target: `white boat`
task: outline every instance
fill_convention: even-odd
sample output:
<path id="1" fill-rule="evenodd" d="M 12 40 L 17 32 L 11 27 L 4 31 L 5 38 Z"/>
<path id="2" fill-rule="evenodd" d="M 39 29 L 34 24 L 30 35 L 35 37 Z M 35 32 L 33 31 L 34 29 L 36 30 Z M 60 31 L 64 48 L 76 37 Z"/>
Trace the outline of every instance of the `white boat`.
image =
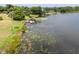
<path id="1" fill-rule="evenodd" d="M 36 22 L 32 20 L 27 20 L 26 23 L 34 24 Z"/>
<path id="2" fill-rule="evenodd" d="M 30 21 L 31 24 L 34 24 L 36 22 L 34 21 Z"/>

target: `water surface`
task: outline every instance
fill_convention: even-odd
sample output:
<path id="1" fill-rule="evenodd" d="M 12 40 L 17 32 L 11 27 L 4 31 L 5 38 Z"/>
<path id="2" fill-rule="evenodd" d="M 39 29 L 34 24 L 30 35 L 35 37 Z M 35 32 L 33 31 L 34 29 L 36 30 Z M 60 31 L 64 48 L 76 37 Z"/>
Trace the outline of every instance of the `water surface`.
<path id="1" fill-rule="evenodd" d="M 55 47 L 57 52 L 55 53 L 79 53 L 79 13 L 68 13 L 64 14 L 60 14 L 52 15 L 47 17 L 47 20 L 45 20 L 41 23 L 40 23 L 33 25 L 32 24 L 33 29 L 32 27 L 33 31 L 44 34 L 45 32 L 45 34 L 48 33 L 51 35 L 54 35 L 56 39 L 56 43 Z M 52 41 L 52 38 L 51 39 Z"/>

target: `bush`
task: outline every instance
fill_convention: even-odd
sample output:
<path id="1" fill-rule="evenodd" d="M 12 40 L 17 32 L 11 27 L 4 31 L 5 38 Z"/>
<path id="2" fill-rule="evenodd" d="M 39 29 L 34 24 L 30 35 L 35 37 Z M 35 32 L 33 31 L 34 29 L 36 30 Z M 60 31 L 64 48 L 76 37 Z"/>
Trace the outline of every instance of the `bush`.
<path id="1" fill-rule="evenodd" d="M 24 13 L 20 12 L 15 12 L 13 15 L 13 19 L 16 20 L 21 21 L 19 20 L 24 20 L 25 18 L 25 17 Z"/>
<path id="2" fill-rule="evenodd" d="M 22 15 L 16 15 L 12 18 L 15 20 L 24 20 L 24 16 Z"/>
<path id="3" fill-rule="evenodd" d="M 0 20 L 3 20 L 2 16 L 1 18 L 0 16 Z"/>

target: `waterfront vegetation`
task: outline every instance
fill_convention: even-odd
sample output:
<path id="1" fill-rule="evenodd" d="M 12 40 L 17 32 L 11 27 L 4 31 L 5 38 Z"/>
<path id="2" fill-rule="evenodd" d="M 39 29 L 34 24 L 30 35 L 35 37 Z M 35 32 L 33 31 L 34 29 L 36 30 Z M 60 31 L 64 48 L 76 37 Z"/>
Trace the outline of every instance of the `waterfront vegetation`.
<path id="1" fill-rule="evenodd" d="M 64 7 L 39 7 L 41 6 L 33 7 L 19 6 L 9 5 L 9 4 L 5 6 L 0 6 L 0 53 L 14 53 L 14 50 L 18 48 L 17 47 L 22 38 L 21 36 L 23 35 L 21 35 L 23 30 L 24 30 L 23 27 L 24 29 L 24 24 L 26 20 L 35 19 L 37 21 L 41 21 L 41 19 L 42 19 L 46 16 L 53 14 L 62 13 L 77 12 L 79 12 L 79 6 L 71 7 L 70 6 Z M 30 51 L 34 51 L 30 53 L 51 53 L 49 50 L 52 48 L 50 47 L 48 50 L 49 44 L 51 47 L 52 44 L 56 42 L 54 37 L 46 38 L 49 36 L 47 35 L 43 35 L 45 37 L 41 38 L 42 36 L 42 35 L 40 36 L 41 35 L 35 36 L 38 34 L 33 34 L 33 35 L 32 39 L 31 37 L 32 43 L 35 45 L 33 46 L 38 45 L 38 48 L 36 48 L 37 46 Z M 52 42 L 51 39 L 54 39 Z M 45 44 L 44 45 L 44 46 L 41 45 Z M 27 35 L 29 35 L 28 33 Z M 47 47 L 46 45 L 47 43 Z M 46 51 L 45 49 L 46 47 Z M 27 32 L 27 29 L 26 30 Z"/>

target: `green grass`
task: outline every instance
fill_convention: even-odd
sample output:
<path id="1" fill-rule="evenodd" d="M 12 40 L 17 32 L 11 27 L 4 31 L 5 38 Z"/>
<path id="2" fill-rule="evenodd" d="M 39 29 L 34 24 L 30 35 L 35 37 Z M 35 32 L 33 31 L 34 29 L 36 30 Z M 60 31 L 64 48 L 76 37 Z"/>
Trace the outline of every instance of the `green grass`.
<path id="1" fill-rule="evenodd" d="M 29 16 L 34 17 L 40 17 L 38 15 L 34 15 L 32 14 Z"/>
<path id="2" fill-rule="evenodd" d="M 8 53 L 12 53 L 12 52 L 16 47 L 18 45 L 21 38 L 21 31 L 23 27 L 24 23 L 23 25 L 23 21 L 14 21 L 5 14 L 0 14 L 1 17 L 3 17 L 3 19 L 4 20 L 0 21 L 0 51 L 3 51 L 4 50 Z"/>
<path id="3" fill-rule="evenodd" d="M 21 31 L 23 27 L 23 22 L 19 22 L 18 24 L 15 24 L 15 25 L 11 26 L 11 28 L 10 31 L 12 34 L 5 39 L 1 47 L 3 48 L 4 47 L 7 53 L 12 53 L 13 50 L 15 50 L 21 39 Z M 5 46 L 5 45 L 7 45 Z M 6 46 L 8 46 L 6 47 Z"/>
<path id="4" fill-rule="evenodd" d="M 31 17 L 34 18 L 38 18 L 38 15 L 34 15 L 30 14 Z M 26 21 L 27 20 L 31 18 L 29 16 L 25 16 Z"/>
<path id="5" fill-rule="evenodd" d="M 31 14 L 30 16 L 38 22 L 42 22 L 40 21 L 45 20 L 47 19 L 44 17 L 40 17 L 37 15 L 35 15 Z M 31 19 L 29 16 L 25 16 L 26 21 L 27 20 Z"/>

